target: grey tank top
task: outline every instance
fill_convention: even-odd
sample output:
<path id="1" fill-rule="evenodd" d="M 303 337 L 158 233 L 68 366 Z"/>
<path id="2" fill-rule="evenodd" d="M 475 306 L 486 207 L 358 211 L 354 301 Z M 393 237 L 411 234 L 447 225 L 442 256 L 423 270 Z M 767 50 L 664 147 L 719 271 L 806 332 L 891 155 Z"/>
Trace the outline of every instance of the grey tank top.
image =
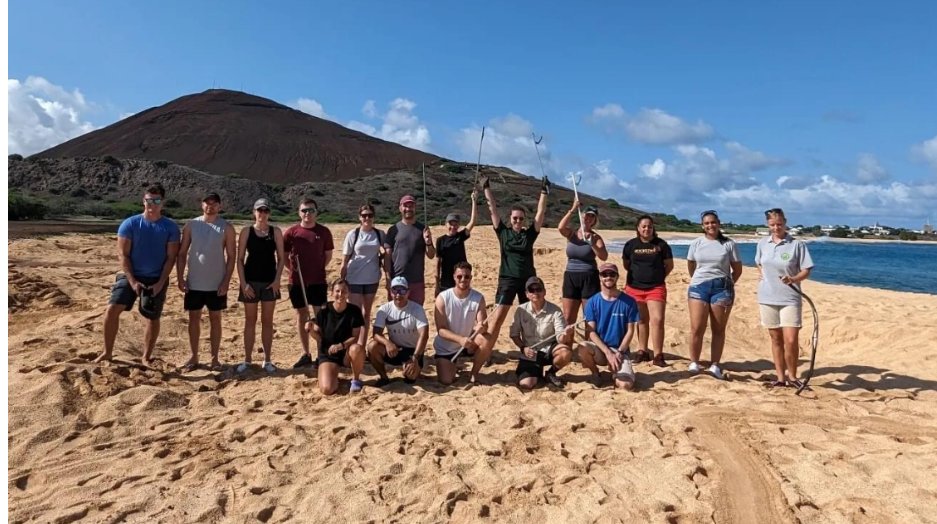
<path id="1" fill-rule="evenodd" d="M 566 269 L 569 272 L 597 272 L 596 256 L 590 244 L 577 236 L 577 232 L 574 231 L 568 239 L 566 250 L 566 254 L 568 258 Z"/>
<path id="2" fill-rule="evenodd" d="M 188 266 L 187 285 L 190 290 L 199 291 L 216 291 L 225 276 L 226 268 L 223 243 L 225 230 L 227 223 L 223 218 L 219 217 L 212 223 L 205 222 L 202 216 L 191 220 L 188 224 L 190 230 L 191 242 L 188 253 Z"/>

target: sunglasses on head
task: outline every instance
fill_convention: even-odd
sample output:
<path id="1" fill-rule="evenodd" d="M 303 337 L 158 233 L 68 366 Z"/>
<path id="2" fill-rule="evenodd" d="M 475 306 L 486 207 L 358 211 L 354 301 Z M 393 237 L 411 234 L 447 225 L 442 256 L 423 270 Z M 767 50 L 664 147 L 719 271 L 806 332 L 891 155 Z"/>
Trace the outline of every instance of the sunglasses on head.
<path id="1" fill-rule="evenodd" d="M 771 214 L 779 214 L 783 215 L 783 210 L 780 208 L 772 208 L 765 211 L 764 214 L 767 216 Z"/>
<path id="2" fill-rule="evenodd" d="M 397 286 L 392 288 L 392 293 L 396 295 L 402 295 L 407 293 L 408 292 L 408 288 L 402 287 Z"/>
<path id="3" fill-rule="evenodd" d="M 304 214 L 314 213 L 318 212 L 316 208 L 302 208 L 304 209 L 300 209 L 300 212 Z"/>
<path id="4" fill-rule="evenodd" d="M 144 198 L 145 202 L 149 204 L 156 205 L 160 205 L 162 201 L 162 198 Z"/>
<path id="5" fill-rule="evenodd" d="M 617 277 L 618 273 L 610 271 L 600 272 L 600 276 L 604 278 L 611 277 Z"/>
<path id="6" fill-rule="evenodd" d="M 531 293 L 538 293 L 545 292 L 545 288 L 541 286 L 531 286 L 527 288 L 527 291 Z"/>
<path id="7" fill-rule="evenodd" d="M 714 210 L 707 210 L 702 212 L 701 211 L 700 218 L 702 219 L 707 215 L 712 215 L 718 218 L 718 213 Z"/>
<path id="8" fill-rule="evenodd" d="M 472 279 L 472 275 L 468 274 L 469 275 L 455 275 L 455 279 L 458 280 L 470 280 Z"/>

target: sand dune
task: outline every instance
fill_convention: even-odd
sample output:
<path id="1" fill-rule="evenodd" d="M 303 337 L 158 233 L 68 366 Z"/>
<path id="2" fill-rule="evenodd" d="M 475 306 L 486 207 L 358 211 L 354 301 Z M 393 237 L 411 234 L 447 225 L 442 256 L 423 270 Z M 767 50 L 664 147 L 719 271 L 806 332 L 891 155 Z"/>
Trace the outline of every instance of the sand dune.
<path id="1" fill-rule="evenodd" d="M 813 390 L 797 398 L 791 390 L 767 390 L 760 382 L 772 373 L 767 335 L 758 325 L 755 270 L 747 267 L 739 286 L 740 298 L 730 323 L 725 359 L 729 382 L 687 373 L 686 268 L 681 260 L 671 278 L 665 346 L 671 366 L 665 369 L 638 364 L 638 393 L 619 393 L 593 387 L 577 362 L 564 372 L 567 388 L 523 393 L 512 386 L 515 352 L 503 328 L 494 365 L 483 370 L 481 384 L 470 388 L 464 375 L 453 388 L 436 385 L 432 367 L 414 387 L 397 380 L 384 391 L 369 387 L 350 397 L 346 379 L 338 397 L 323 398 L 312 375 L 287 370 L 299 353 L 288 301 L 278 303 L 273 359 L 283 369 L 271 377 L 257 370 L 236 378 L 232 371 L 179 373 L 189 351 L 181 293 L 171 288 L 156 355 L 163 360 L 150 368 L 141 364 L 143 322 L 138 313 L 124 314 L 111 367 L 91 364 L 102 345 L 102 312 L 117 268 L 115 235 L 70 235 L 45 239 L 23 239 L 9 243 L 9 501 L 11 522 L 228 522 L 338 521 L 681 522 L 934 522 L 937 503 L 937 327 L 937 297 L 807 282 L 805 287 L 821 311 L 821 344 Z M 497 280 L 497 244 L 490 228 L 480 227 L 469 244 L 478 277 L 474 283 L 490 300 Z M 549 300 L 558 301 L 564 261 L 563 240 L 551 230 L 538 241 L 537 269 L 547 283 Z M 244 311 L 232 303 L 224 315 L 222 359 L 232 365 L 240 360 Z M 203 322 L 203 361 L 208 361 L 207 321 Z M 802 338 L 802 356 L 808 357 L 809 320 Z M 625 232 L 606 232 L 606 238 L 625 238 Z M 340 239 L 350 226 L 333 226 Z M 369 368 L 366 385 L 376 380 Z"/>

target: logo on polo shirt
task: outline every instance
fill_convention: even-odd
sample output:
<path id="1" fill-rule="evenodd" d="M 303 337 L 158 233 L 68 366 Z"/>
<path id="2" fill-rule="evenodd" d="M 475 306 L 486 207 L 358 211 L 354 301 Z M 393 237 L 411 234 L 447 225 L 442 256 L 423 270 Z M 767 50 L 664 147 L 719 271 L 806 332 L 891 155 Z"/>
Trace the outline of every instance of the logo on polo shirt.
<path id="1" fill-rule="evenodd" d="M 791 254 L 786 252 L 784 254 L 783 252 L 780 256 L 781 259 L 786 262 L 786 261 L 790 260 L 791 256 Z"/>

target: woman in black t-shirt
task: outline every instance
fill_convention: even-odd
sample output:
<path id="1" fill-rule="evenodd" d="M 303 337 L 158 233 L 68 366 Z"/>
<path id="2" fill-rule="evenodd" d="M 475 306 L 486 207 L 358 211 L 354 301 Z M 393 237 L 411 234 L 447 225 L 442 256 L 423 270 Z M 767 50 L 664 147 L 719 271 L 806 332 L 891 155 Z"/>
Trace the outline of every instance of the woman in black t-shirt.
<path id="1" fill-rule="evenodd" d="M 361 391 L 363 384 L 360 379 L 360 374 L 363 369 L 365 360 L 365 349 L 357 340 L 364 321 L 362 311 L 358 306 L 348 302 L 349 290 L 346 280 L 339 279 L 332 282 L 330 286 L 332 300 L 316 314 L 316 321 L 310 331 L 310 336 L 318 343 L 318 379 L 320 391 L 326 395 L 334 394 L 338 388 L 338 372 L 340 366 L 351 367 L 353 376 L 349 392 L 353 393 Z"/>
<path id="2" fill-rule="evenodd" d="M 435 296 L 449 288 L 455 287 L 454 276 L 454 268 L 457 263 L 467 261 L 465 246 L 465 241 L 469 238 L 476 223 L 477 207 L 477 189 L 472 191 L 471 196 L 472 209 L 469 223 L 464 228 L 460 229 L 460 215 L 451 212 L 446 218 L 447 233 L 437 238 L 436 242 L 437 264 L 437 276 L 435 292 Z"/>
<path id="3" fill-rule="evenodd" d="M 638 351 L 633 354 L 633 362 L 639 362 L 652 359 L 649 349 L 649 338 L 653 349 L 653 364 L 660 367 L 666 366 L 663 354 L 664 323 L 667 297 L 666 278 L 674 268 L 672 251 L 667 242 L 657 236 L 652 216 L 644 215 L 638 219 L 636 229 L 638 236 L 625 243 L 622 254 L 624 267 L 627 272 L 625 292 L 637 301 L 640 312 L 640 320 L 638 326 Z"/>

